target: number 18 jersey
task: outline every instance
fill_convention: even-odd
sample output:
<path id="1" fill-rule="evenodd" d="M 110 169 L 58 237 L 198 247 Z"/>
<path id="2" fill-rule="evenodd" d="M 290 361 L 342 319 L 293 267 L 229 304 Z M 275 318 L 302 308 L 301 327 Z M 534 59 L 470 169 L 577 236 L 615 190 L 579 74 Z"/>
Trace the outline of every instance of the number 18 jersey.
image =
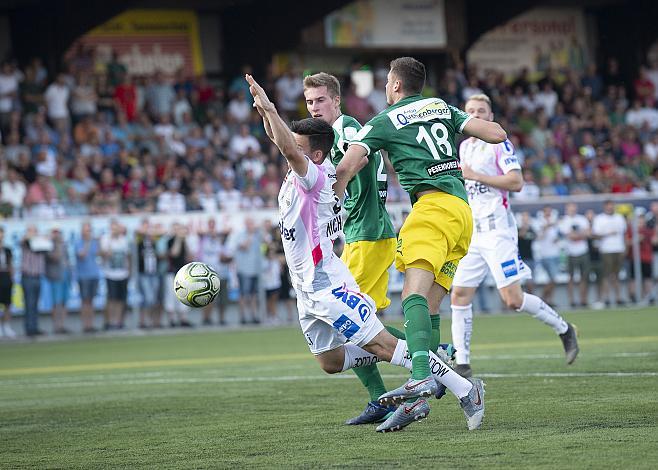
<path id="1" fill-rule="evenodd" d="M 413 204 L 416 200 L 416 193 L 429 189 L 437 189 L 460 198 L 468 202 L 455 141 L 456 134 L 461 133 L 465 125 L 471 118 L 467 113 L 447 104 L 439 98 L 424 98 L 419 95 L 412 95 L 401 100 L 370 120 L 356 135 L 350 143 L 360 145 L 370 154 L 381 149 L 386 149 L 402 186 L 410 195 Z"/>

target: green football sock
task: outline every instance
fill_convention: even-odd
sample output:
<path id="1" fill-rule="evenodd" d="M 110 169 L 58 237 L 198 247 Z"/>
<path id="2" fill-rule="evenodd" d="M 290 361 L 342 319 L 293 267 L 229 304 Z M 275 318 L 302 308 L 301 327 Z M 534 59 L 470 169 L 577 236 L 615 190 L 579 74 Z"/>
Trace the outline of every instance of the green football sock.
<path id="1" fill-rule="evenodd" d="M 405 332 L 408 349 L 412 360 L 412 378 L 418 380 L 423 379 L 430 375 L 429 360 L 429 352 L 431 325 L 427 299 L 419 294 L 411 294 L 402 303 L 405 320 Z"/>
<path id="2" fill-rule="evenodd" d="M 370 396 L 370 400 L 376 402 L 381 395 L 387 392 L 380 373 L 376 364 L 368 365 L 352 369 L 366 389 L 367 389 Z"/>
<path id="3" fill-rule="evenodd" d="M 393 336 L 398 339 L 401 339 L 406 340 L 406 336 L 405 333 L 392 326 L 385 326 L 386 330 Z"/>
<path id="4" fill-rule="evenodd" d="M 430 315 L 431 327 L 430 346 L 430 350 L 434 352 L 438 350 L 440 342 L 440 317 L 437 313 L 437 315 Z"/>

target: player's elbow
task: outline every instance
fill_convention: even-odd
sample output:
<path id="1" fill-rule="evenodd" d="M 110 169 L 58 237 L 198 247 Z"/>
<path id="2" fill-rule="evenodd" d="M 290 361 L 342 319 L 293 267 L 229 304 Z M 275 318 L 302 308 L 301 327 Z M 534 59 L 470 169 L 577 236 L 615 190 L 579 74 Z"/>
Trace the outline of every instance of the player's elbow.
<path id="1" fill-rule="evenodd" d="M 510 185 L 509 190 L 513 192 L 520 192 L 522 189 L 524 185 L 524 180 L 521 178 L 518 179 L 513 181 Z"/>
<path id="2" fill-rule="evenodd" d="M 494 122 L 489 132 L 489 138 L 488 142 L 494 144 L 501 143 L 507 140 L 507 134 L 505 130 L 499 124 Z"/>

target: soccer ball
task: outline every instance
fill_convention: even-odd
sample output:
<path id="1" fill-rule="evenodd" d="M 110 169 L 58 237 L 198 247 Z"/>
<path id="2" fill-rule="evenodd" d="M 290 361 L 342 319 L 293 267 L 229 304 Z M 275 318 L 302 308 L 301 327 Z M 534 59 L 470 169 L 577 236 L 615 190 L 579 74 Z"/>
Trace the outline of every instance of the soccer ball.
<path id="1" fill-rule="evenodd" d="M 182 267 L 177 273 L 174 280 L 174 288 L 176 296 L 182 303 L 190 307 L 199 308 L 203 307 L 211 303 L 216 297 L 220 290 L 220 280 L 218 275 L 211 267 L 204 263 L 200 262 L 191 262 Z"/>

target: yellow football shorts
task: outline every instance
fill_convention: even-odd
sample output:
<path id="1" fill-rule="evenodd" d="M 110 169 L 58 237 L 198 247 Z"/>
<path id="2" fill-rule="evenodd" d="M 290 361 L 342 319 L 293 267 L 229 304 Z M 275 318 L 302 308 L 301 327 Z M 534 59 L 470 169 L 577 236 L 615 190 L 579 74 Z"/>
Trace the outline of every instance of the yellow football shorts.
<path id="1" fill-rule="evenodd" d="M 359 241 L 346 244 L 341 258 L 354 277 L 361 290 L 372 298 L 375 302 L 378 310 L 384 309 L 390 305 L 391 301 L 387 296 L 389 276 L 388 269 L 393 263 L 396 251 L 396 238 L 390 238 L 374 241 Z"/>
<path id="2" fill-rule="evenodd" d="M 447 290 L 451 288 L 452 282 L 459 262 L 467 253 L 470 243 L 473 227 L 471 208 L 466 202 L 455 196 L 442 192 L 436 192 L 424 195 L 416 202 L 401 229 L 398 239 L 398 244 L 395 261 L 397 269 L 402 272 L 411 267 L 423 269 L 433 272 L 437 283 Z"/>

